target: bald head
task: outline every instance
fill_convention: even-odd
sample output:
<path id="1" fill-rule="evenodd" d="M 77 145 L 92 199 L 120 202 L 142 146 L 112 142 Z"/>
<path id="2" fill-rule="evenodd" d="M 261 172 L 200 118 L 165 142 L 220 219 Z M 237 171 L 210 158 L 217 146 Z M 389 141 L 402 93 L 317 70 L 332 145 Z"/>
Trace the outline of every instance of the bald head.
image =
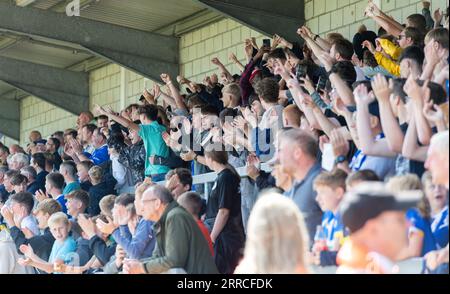
<path id="1" fill-rule="evenodd" d="M 441 132 L 433 136 L 428 152 L 427 158 L 425 163 L 425 167 L 431 172 L 432 176 L 433 183 L 436 185 L 444 185 L 449 189 L 449 131 Z"/>
<path id="2" fill-rule="evenodd" d="M 174 199 L 173 196 L 168 189 L 162 186 L 158 185 L 153 185 L 146 190 L 143 195 L 143 198 L 149 197 L 153 195 L 153 197 L 158 198 L 163 204 L 167 204 L 171 203 Z"/>
<path id="3" fill-rule="evenodd" d="M 165 187 L 158 185 L 153 185 L 146 190 L 142 195 L 140 211 L 144 219 L 155 222 L 158 222 L 166 209 L 167 205 L 174 200 L 172 194 Z"/>

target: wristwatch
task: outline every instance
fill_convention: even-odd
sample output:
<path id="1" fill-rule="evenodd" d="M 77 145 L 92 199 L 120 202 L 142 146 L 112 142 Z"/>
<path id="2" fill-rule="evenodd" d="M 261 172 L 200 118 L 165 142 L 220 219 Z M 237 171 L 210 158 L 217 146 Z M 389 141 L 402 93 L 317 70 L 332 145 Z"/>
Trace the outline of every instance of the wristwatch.
<path id="1" fill-rule="evenodd" d="M 320 36 L 318 34 L 316 35 L 315 36 L 313 39 L 315 42 Z"/>
<path id="2" fill-rule="evenodd" d="M 346 156 L 341 155 L 336 158 L 335 163 L 336 165 L 344 162 L 348 160 L 347 159 Z"/>

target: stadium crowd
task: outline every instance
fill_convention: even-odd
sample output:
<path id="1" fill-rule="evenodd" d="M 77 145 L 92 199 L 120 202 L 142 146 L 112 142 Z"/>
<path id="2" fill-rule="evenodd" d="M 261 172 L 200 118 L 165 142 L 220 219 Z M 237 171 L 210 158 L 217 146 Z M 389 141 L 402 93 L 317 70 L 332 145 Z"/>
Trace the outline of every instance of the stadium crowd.
<path id="1" fill-rule="evenodd" d="M 423 257 L 429 273 L 448 273 L 449 107 L 449 47 L 448 12 L 430 11 L 430 3 L 425 0 L 423 12 L 395 21 L 369 0 L 364 14 L 379 26 L 378 32 L 369 31 L 363 24 L 350 42 L 337 32 L 321 37 L 305 26 L 298 28 L 299 40 L 287 40 L 277 35 L 261 44 L 249 38 L 243 44 L 247 59 L 244 65 L 233 54 L 228 57 L 241 71 L 232 74 L 217 57 L 211 61 L 219 70 L 199 83 L 161 73 L 161 79 L 165 86 L 145 89 L 136 102 L 121 110 L 96 105 L 92 112 L 81 113 L 73 129 L 57 130 L 47 139 L 34 130 L 24 145 L 0 146 L 0 273 L 122 274 L 185 273 L 191 274 L 274 273 L 314 273 L 313 267 L 337 266 L 337 273 L 396 273 L 399 261 Z M 205 173 L 216 173 L 216 180 L 206 185 L 200 181 Z"/>

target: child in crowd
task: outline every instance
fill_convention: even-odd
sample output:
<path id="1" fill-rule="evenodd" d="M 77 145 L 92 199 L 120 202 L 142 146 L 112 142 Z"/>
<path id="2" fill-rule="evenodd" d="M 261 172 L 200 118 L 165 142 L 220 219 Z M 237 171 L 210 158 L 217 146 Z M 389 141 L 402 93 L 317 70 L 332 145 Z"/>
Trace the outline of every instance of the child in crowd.
<path id="1" fill-rule="evenodd" d="M 92 187 L 92 184 L 89 177 L 89 170 L 95 165 L 90 161 L 83 161 L 77 164 L 77 175 L 80 183 L 81 189 L 87 192 L 89 191 L 90 187 Z"/>
<path id="2" fill-rule="evenodd" d="M 339 205 L 343 198 L 346 191 L 346 187 L 345 182 L 347 177 L 347 173 L 340 169 L 336 169 L 331 172 L 323 172 L 314 180 L 314 188 L 317 193 L 316 199 L 324 213 L 322 221 L 322 225 L 318 227 L 312 252 L 314 257 L 314 264 L 322 266 L 327 266 L 336 265 L 336 259 L 337 253 L 344 241 L 344 237 L 348 235 L 338 211 Z"/>
<path id="3" fill-rule="evenodd" d="M 33 248 L 29 245 L 24 245 L 20 246 L 20 251 L 25 255 L 26 259 L 19 259 L 19 264 L 26 266 L 32 266 L 49 273 L 54 273 L 54 263 L 57 262 L 62 261 L 66 264 L 72 264 L 75 260 L 76 242 L 69 234 L 71 225 L 67 215 L 61 212 L 56 212 L 48 219 L 48 225 L 55 240 L 49 259 L 45 261 L 41 259 L 34 253 Z"/>
<path id="4" fill-rule="evenodd" d="M 213 246 L 208 229 L 206 227 L 203 223 L 199 218 L 200 210 L 201 212 L 203 202 L 201 197 L 198 193 L 192 192 L 186 192 L 179 197 L 177 201 L 183 207 L 193 216 L 207 241 L 212 255 L 214 255 L 214 251 Z"/>

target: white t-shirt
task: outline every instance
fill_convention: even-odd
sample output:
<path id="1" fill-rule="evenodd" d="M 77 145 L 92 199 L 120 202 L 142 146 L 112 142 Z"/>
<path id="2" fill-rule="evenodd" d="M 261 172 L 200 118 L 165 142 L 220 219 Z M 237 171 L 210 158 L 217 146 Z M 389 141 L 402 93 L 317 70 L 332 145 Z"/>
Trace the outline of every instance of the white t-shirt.
<path id="1" fill-rule="evenodd" d="M 29 215 L 23 219 L 20 225 L 21 229 L 26 228 L 30 230 L 35 236 L 40 235 L 40 231 L 37 223 L 35 218 L 33 216 Z"/>

